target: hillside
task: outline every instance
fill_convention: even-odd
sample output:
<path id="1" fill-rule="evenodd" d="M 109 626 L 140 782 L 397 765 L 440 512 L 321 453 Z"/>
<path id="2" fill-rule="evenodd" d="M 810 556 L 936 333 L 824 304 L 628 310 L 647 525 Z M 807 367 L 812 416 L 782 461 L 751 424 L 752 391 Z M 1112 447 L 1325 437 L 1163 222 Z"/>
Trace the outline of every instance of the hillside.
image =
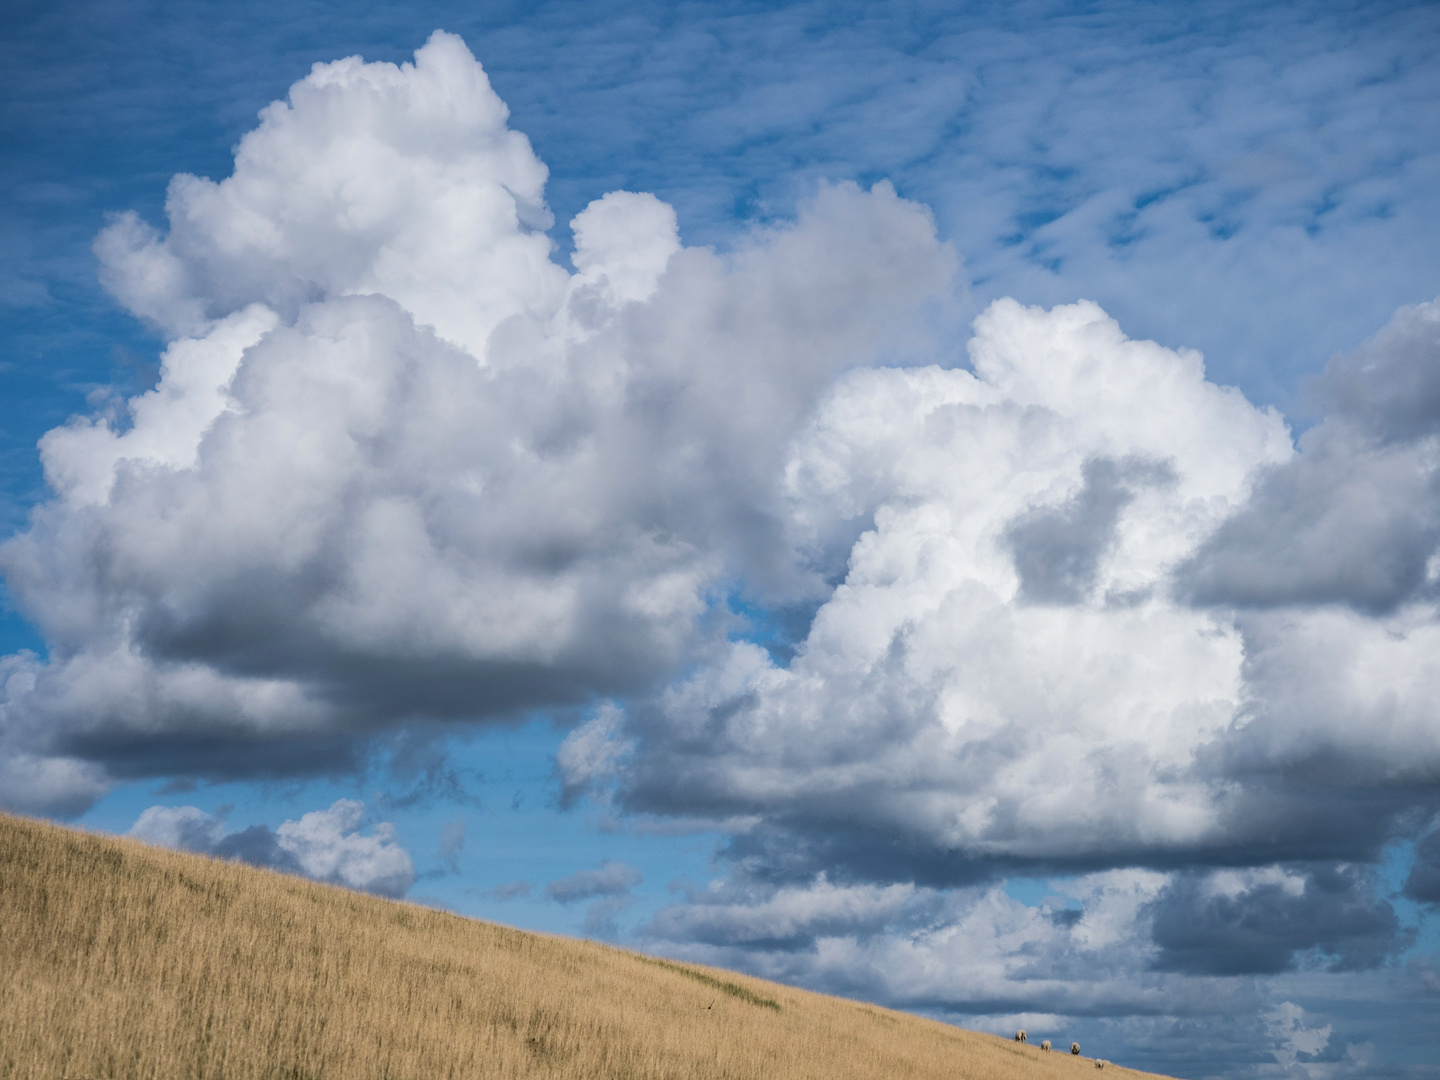
<path id="1" fill-rule="evenodd" d="M 270 872 L 0 814 L 0 1078 L 123 1077 L 318 1080 L 322 1078 L 696 1078 L 928 1078 L 1001 1080 L 1095 1075 L 1094 1063 L 903 1014 L 713 969 L 670 963 L 590 942 L 534 934 L 329 887 Z M 1104 1076 L 1147 1076 L 1111 1065 Z"/>

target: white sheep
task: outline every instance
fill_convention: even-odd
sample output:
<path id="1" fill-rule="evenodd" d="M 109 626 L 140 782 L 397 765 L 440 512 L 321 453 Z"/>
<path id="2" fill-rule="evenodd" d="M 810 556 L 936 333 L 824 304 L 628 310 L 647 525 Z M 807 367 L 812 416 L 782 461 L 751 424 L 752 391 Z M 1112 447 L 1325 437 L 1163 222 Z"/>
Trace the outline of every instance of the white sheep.
<path id="1" fill-rule="evenodd" d="M 1014 1036 L 1014 1041 L 1021 1043 L 1026 1043 L 1028 1040 L 1027 1032 L 1023 1029 L 1019 1029 Z"/>
<path id="2" fill-rule="evenodd" d="M 1104 1069 L 1109 1063 L 1106 1059 L 1096 1059 L 1095 1064 L 1096 1069 Z"/>
<path id="3" fill-rule="evenodd" d="M 1051 1050 L 1051 1043 L 1048 1039 L 1042 1041 L 1040 1045 L 1040 1049 L 1047 1052 Z"/>
<path id="4" fill-rule="evenodd" d="M 1080 1055 L 1080 1047 L 1078 1042 L 1072 1042 L 1070 1049 L 1070 1053 L 1073 1055 Z"/>

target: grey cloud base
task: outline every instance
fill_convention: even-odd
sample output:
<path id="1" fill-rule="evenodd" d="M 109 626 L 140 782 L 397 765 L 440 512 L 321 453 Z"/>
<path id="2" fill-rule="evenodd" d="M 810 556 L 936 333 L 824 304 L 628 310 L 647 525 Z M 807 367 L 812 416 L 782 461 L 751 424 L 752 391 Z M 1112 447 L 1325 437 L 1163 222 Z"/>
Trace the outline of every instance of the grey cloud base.
<path id="1" fill-rule="evenodd" d="M 1376 338 L 1354 354 L 1335 358 L 1313 388 L 1315 398 L 1327 409 L 1325 419 L 1301 438 L 1299 457 L 1265 473 L 1250 504 L 1222 525 L 1177 572 L 1178 586 L 1199 603 L 1257 608 L 1340 603 L 1371 615 L 1389 615 L 1408 602 L 1434 602 L 1436 575 L 1432 560 L 1440 538 L 1440 493 L 1434 471 L 1435 438 L 1440 431 L 1440 360 L 1440 306 L 1424 304 L 1401 310 Z"/>
<path id="2" fill-rule="evenodd" d="M 1373 967 L 1408 944 L 1393 907 L 1376 893 L 1375 885 L 1354 867 L 1321 865 L 1307 874 L 1285 869 L 1219 882 L 1189 874 L 1176 878 L 1155 901 L 1153 939 L 1160 948 L 1156 968 L 1215 975 L 1274 974 L 1294 967 L 1298 954 L 1311 949 L 1324 951 L 1328 963 L 1336 970 Z"/>

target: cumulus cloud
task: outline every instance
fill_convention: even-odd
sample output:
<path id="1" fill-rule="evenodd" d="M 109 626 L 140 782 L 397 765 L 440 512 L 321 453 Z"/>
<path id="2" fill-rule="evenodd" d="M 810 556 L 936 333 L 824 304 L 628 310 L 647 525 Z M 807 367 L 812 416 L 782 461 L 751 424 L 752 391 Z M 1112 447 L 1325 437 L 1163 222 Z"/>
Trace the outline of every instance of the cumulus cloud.
<path id="1" fill-rule="evenodd" d="M 193 806 L 166 807 L 152 806 L 141 813 L 127 834 L 150 844 L 208 853 L 225 833 L 224 823 L 212 815 Z"/>
<path id="2" fill-rule="evenodd" d="M 96 241 L 104 282 L 127 307 L 174 337 L 197 335 L 216 318 L 258 302 L 288 318 L 314 300 L 340 295 L 385 294 L 446 338 L 480 350 L 493 327 L 516 312 L 556 302 L 566 276 L 549 258 L 549 214 L 542 195 L 547 172 L 522 134 L 507 129 L 508 110 L 458 37 L 437 33 L 411 64 L 365 64 L 358 56 L 314 67 L 310 76 L 292 87 L 288 99 L 263 109 L 259 127 L 239 142 L 233 175 L 219 183 L 184 173 L 172 179 L 165 204 L 170 228 L 164 236 L 131 213 L 118 218 Z"/>
<path id="3" fill-rule="evenodd" d="M 1262 607 L 1197 593 L 1194 583 L 1227 545 L 1257 561 L 1267 548 L 1231 539 L 1240 526 L 1265 530 L 1275 553 L 1272 582 L 1305 561 L 1304 535 L 1269 504 L 1279 478 L 1365 462 L 1368 450 L 1327 442 L 1326 424 L 1358 426 L 1342 409 L 1293 448 L 1282 418 L 1207 380 L 1199 356 L 1129 339 L 1093 304 L 1039 310 L 999 301 L 975 322 L 970 369 L 863 369 L 840 377 L 792 448 L 785 475 L 797 545 L 818 566 L 845 560 L 842 580 L 821 605 L 788 665 L 744 640 L 650 701 L 631 703 L 603 753 L 588 729 L 585 759 L 618 771 L 620 804 L 639 811 L 717 817 L 756 813 L 764 824 L 731 844 L 732 854 L 805 879 L 824 867 L 867 879 L 961 883 L 1025 863 L 1052 868 L 1374 858 L 1391 833 L 1435 801 L 1440 735 L 1434 721 L 1436 607 L 1425 593 L 1381 609 L 1324 592 Z M 1361 543 L 1367 529 L 1408 544 L 1394 519 L 1428 513 L 1429 444 L 1401 425 L 1412 486 L 1366 485 L 1372 504 L 1335 511 Z M 1354 372 L 1440 361 L 1427 305 L 1406 311 L 1357 358 L 1337 359 L 1325 378 L 1357 401 Z M 1315 488 L 1343 498 L 1343 485 L 1327 481 Z M 1356 558 L 1354 574 L 1376 564 Z"/>
<path id="4" fill-rule="evenodd" d="M 567 736 L 556 753 L 556 773 L 561 783 L 561 805 L 569 808 L 584 794 L 599 795 L 607 783 L 618 776 L 620 767 L 631 748 L 618 733 L 624 716 L 614 702 L 605 702 L 596 713 Z"/>
<path id="5" fill-rule="evenodd" d="M 1333 1029 L 1330 1025 L 1313 1027 L 1307 1026 L 1306 1012 L 1301 1006 L 1286 1000 L 1268 1012 L 1264 1017 L 1267 1028 L 1280 1045 L 1275 1054 L 1276 1060 L 1283 1066 L 1293 1068 L 1298 1061 L 1305 1060 L 1313 1061 L 1329 1042 Z"/>
<path id="6" fill-rule="evenodd" d="M 723 630 L 706 617 L 715 595 L 736 587 L 780 602 L 815 595 L 825 583 L 791 551 L 781 475 L 788 442 L 837 372 L 922 347 L 956 292 L 957 261 L 925 212 L 889 188 L 823 187 L 794 223 L 755 231 L 727 255 L 680 246 L 674 212 L 650 194 L 609 193 L 574 219 L 574 274 L 551 261 L 541 166 L 461 41 L 438 32 L 409 65 L 365 64 L 356 58 L 318 66 L 238 144 L 233 176 L 219 182 L 180 176 L 171 186 L 164 235 L 128 217 L 113 223 L 97 244 L 112 292 L 171 336 L 157 387 L 129 402 L 122 416 L 79 418 L 45 436 L 41 451 L 53 497 L 0 553 L 10 592 L 46 635 L 50 659 L 12 658 L 2 725 L 9 752 L 102 766 L 101 777 L 159 773 L 278 775 L 354 765 L 370 735 L 396 725 L 504 716 L 645 689 Z M 9 785 L 8 805 L 36 805 L 43 796 Z M 54 800 L 82 803 L 83 782 Z"/>
<path id="7" fill-rule="evenodd" d="M 325 810 L 310 811 L 296 820 L 288 820 L 273 830 L 259 824 L 231 833 L 224 821 L 193 806 L 155 806 L 143 811 L 128 834 L 149 843 L 235 859 L 333 884 L 393 897 L 404 896 L 416 878 L 410 855 L 396 842 L 393 824 L 376 823 L 365 836 L 359 832 L 364 816 L 364 805 L 356 800 L 340 799 Z"/>
<path id="8" fill-rule="evenodd" d="M 92 762 L 77 759 L 10 751 L 0 758 L 0 792 L 4 793 L 0 804 L 8 808 L 37 813 L 71 816 L 81 813 L 109 790 L 112 784 L 104 769 Z"/>
<path id="9" fill-rule="evenodd" d="M 841 377 L 793 448 L 785 477 L 798 534 L 817 559 L 848 549 L 846 576 L 821 607 L 788 668 L 749 642 L 736 642 L 715 662 L 631 711 L 625 729 L 637 748 L 624 773 L 622 798 L 636 810 L 707 815 L 763 813 L 770 827 L 800 834 L 775 843 L 807 874 L 827 864 L 881 877 L 906 872 L 961 881 L 978 860 L 1133 861 L 1153 852 L 1228 843 L 1234 788 L 1207 768 L 1204 753 L 1232 727 L 1243 705 L 1245 644 L 1236 625 L 1170 598 L 1170 569 L 1248 498 L 1253 471 L 1293 453 L 1282 419 L 1205 380 L 1199 356 L 1130 340 L 1093 304 L 1044 311 L 999 302 L 976 322 L 971 371 L 935 368 L 863 370 Z"/>

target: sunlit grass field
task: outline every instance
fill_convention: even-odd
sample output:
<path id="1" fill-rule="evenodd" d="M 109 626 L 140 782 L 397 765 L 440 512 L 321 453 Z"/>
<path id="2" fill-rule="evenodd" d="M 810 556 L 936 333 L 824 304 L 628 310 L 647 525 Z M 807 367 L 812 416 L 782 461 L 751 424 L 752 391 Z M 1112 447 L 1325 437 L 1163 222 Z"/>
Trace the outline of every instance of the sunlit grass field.
<path id="1" fill-rule="evenodd" d="M 1091 1058 L 1055 1053 L 860 1003 L 810 993 L 732 973 L 651 958 L 590 942 L 535 934 L 333 888 L 254 868 L 0 814 L 0 1078 L 192 1078 L 284 1080 L 501 1077 L 647 1080 L 944 1078 L 948 1080 L 1144 1075 L 1113 1065 L 1099 1075 Z"/>

